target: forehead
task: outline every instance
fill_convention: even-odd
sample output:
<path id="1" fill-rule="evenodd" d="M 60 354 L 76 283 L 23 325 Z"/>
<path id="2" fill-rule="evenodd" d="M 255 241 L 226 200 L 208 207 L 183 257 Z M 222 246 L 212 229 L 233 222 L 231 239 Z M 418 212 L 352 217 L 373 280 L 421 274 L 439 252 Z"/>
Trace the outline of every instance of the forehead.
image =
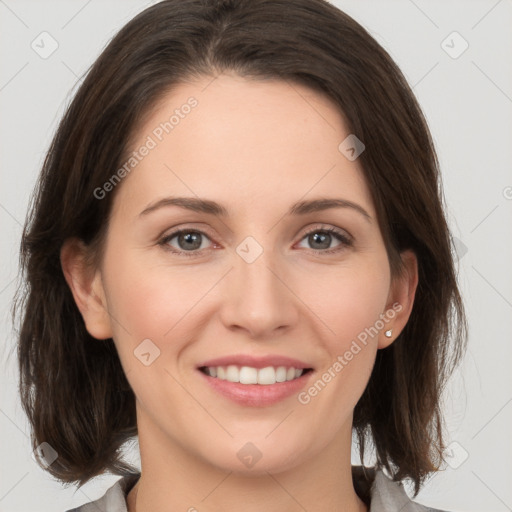
<path id="1" fill-rule="evenodd" d="M 143 153 L 124 180 L 123 186 L 136 202 L 148 202 L 169 194 L 214 198 L 220 202 L 251 204 L 259 208 L 317 195 L 329 195 L 358 201 L 372 212 L 371 199 L 358 161 L 349 161 L 339 149 L 340 143 L 350 135 L 341 112 L 329 98 L 305 86 L 282 80 L 255 80 L 227 74 L 216 77 L 207 77 L 179 84 L 163 96 L 134 134 L 130 152 Z"/>

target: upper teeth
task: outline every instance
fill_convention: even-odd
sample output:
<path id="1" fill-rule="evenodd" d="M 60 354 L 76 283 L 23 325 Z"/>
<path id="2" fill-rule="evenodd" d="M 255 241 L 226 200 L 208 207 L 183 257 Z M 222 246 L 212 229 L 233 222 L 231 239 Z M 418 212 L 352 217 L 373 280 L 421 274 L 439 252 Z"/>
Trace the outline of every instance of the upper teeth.
<path id="1" fill-rule="evenodd" d="M 271 366 L 259 369 L 246 366 L 239 367 L 235 365 L 228 365 L 230 366 L 205 367 L 205 372 L 210 376 L 236 383 L 270 385 L 279 382 L 289 381 L 299 377 L 303 374 L 304 370 L 281 366 L 275 368 Z"/>

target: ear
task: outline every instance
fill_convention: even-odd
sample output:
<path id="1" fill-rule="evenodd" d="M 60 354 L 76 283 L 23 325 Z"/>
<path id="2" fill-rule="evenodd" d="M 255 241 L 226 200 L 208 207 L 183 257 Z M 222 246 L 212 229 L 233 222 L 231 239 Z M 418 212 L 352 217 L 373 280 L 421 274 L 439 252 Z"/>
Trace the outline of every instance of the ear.
<path id="1" fill-rule="evenodd" d="M 107 339 L 112 337 L 111 325 L 101 275 L 99 269 L 93 269 L 87 264 L 85 244 L 80 239 L 72 238 L 65 241 L 60 252 L 60 261 L 66 281 L 73 295 L 76 304 L 83 318 L 87 330 L 92 337 L 99 339 Z"/>
<path id="2" fill-rule="evenodd" d="M 378 345 L 379 349 L 389 347 L 402 331 L 407 323 L 413 307 L 418 281 L 418 268 L 416 255 L 412 250 L 408 250 L 401 253 L 401 258 L 405 267 L 402 275 L 395 278 L 392 283 L 384 315 L 389 319 L 379 334 Z M 391 335 L 389 338 L 384 334 L 391 329 Z"/>

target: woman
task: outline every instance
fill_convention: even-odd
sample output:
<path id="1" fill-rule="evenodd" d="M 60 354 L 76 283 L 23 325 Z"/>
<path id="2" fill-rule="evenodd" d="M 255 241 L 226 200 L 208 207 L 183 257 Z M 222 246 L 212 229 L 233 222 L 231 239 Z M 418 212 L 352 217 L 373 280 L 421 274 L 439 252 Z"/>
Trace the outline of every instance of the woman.
<path id="1" fill-rule="evenodd" d="M 136 512 L 172 510 L 343 510 L 348 511 L 429 510 L 411 501 L 399 483 L 412 479 L 416 496 L 426 478 L 442 465 L 443 440 L 439 394 L 465 347 L 465 318 L 453 265 L 450 236 L 444 214 L 438 162 L 426 122 L 406 80 L 384 49 L 355 21 L 323 0 L 234 0 L 230 1 L 166 0 L 141 12 L 116 35 L 94 64 L 62 120 L 46 158 L 22 242 L 22 260 L 28 285 L 19 339 L 20 391 L 46 471 L 64 482 L 82 484 L 108 470 L 123 477 L 96 502 L 79 508 Z M 350 466 L 352 432 L 357 436 L 362 462 L 370 442 L 375 449 L 374 466 Z M 142 472 L 123 461 L 119 449 L 138 435 Z"/>

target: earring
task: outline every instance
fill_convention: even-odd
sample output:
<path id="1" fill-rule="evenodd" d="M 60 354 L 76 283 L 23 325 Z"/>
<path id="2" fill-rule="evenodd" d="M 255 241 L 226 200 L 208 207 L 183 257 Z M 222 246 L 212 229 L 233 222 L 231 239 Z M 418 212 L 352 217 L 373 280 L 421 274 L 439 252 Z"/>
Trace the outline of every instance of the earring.
<path id="1" fill-rule="evenodd" d="M 390 330 L 385 331 L 385 336 L 389 338 L 393 337 L 392 336 L 392 329 L 388 329 Z"/>

